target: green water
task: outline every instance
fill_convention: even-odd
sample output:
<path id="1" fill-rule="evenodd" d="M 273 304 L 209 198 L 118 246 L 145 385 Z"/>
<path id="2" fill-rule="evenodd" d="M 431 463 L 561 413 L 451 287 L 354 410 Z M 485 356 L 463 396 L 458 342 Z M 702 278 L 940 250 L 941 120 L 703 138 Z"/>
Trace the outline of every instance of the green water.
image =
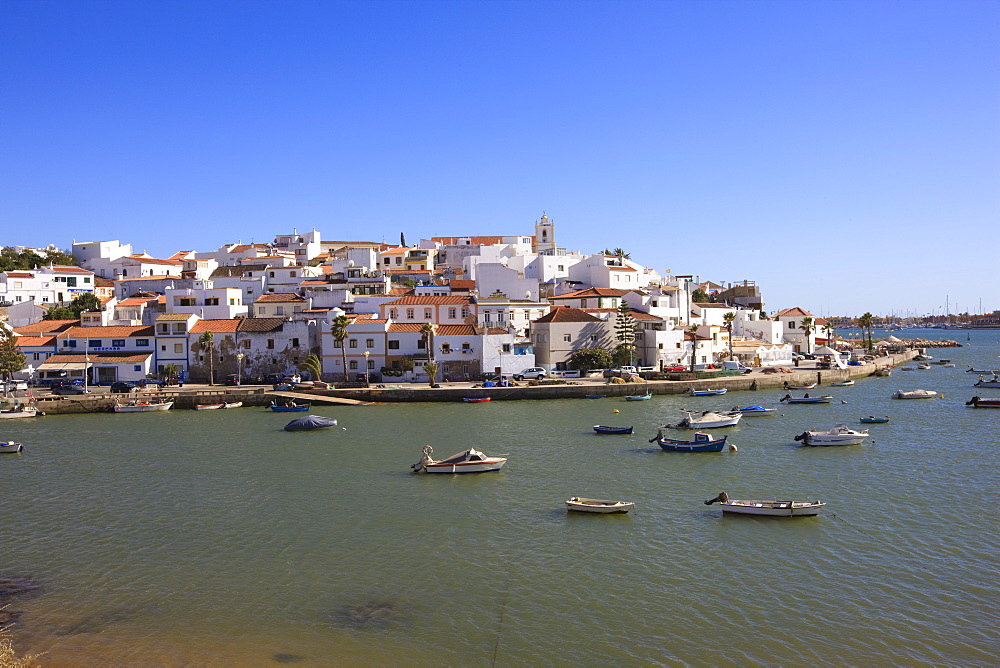
<path id="1" fill-rule="evenodd" d="M 1000 331 L 939 333 L 972 345 L 931 351 L 960 365 L 860 381 L 854 387 L 824 389 L 837 398 L 829 405 L 781 405 L 782 390 L 734 393 L 719 397 L 657 396 L 643 403 L 614 399 L 331 407 L 313 412 L 338 418 L 342 429 L 305 434 L 280 431 L 291 417 L 259 409 L 114 415 L 55 416 L 1 425 L 3 438 L 25 442 L 25 453 L 0 456 L 4 504 L 0 578 L 23 577 L 40 586 L 36 595 L 8 599 L 17 651 L 44 652 L 43 665 L 456 665 L 903 664 L 990 665 L 996 662 L 1000 536 L 996 515 L 1000 411 L 966 408 L 976 378 L 963 365 L 997 366 Z M 728 432 L 739 453 L 666 454 L 648 443 L 657 425 L 678 418 L 678 408 L 728 408 L 738 403 L 780 407 L 777 416 L 750 418 Z M 827 516 L 786 520 L 726 516 L 701 502 L 723 490 L 736 498 L 819 498 L 829 503 Z M 509 463 L 500 473 L 460 476 L 411 474 L 409 468 L 429 442 L 441 457 L 473 445 L 490 454 L 509 454 Z M 857 424 L 867 414 L 890 414 L 891 424 L 869 425 L 875 444 L 837 448 L 801 448 L 791 438 L 805 429 Z M 626 516 L 567 515 L 562 501 L 575 495 L 634 500 L 637 510 Z M 891 401 L 892 391 L 917 388 L 941 391 L 943 400 Z M 635 424 L 634 436 L 594 436 L 592 424 Z"/>

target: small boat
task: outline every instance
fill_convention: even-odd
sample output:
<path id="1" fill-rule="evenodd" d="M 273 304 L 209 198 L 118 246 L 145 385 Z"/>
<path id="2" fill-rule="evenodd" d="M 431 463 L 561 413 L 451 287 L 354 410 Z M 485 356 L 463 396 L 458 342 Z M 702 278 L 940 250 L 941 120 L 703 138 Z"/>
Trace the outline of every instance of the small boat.
<path id="1" fill-rule="evenodd" d="M 719 502 L 724 513 L 765 516 L 786 517 L 816 516 L 826 504 L 820 501 L 809 501 L 805 502 L 785 501 L 739 500 L 729 498 L 723 491 L 717 497 L 703 502 L 707 505 Z"/>
<path id="2" fill-rule="evenodd" d="M 195 410 L 213 410 L 220 409 L 224 408 L 225 404 L 223 403 L 216 403 L 214 404 L 196 404 L 194 407 Z"/>
<path id="3" fill-rule="evenodd" d="M 222 405 L 222 409 L 227 409 L 238 408 L 243 406 L 243 401 L 237 401 L 235 402 L 227 402 Z"/>
<path id="4" fill-rule="evenodd" d="M 883 367 L 885 368 L 880 368 L 875 371 L 873 375 L 881 377 L 889 377 L 892 373 L 892 369 L 888 367 Z"/>
<path id="5" fill-rule="evenodd" d="M 830 387 L 844 387 L 853 386 L 856 382 L 853 380 L 846 380 L 840 381 L 830 383 Z"/>
<path id="6" fill-rule="evenodd" d="M 745 416 L 761 416 L 772 415 L 778 412 L 778 409 L 774 408 L 767 408 L 760 406 L 748 406 L 744 407 L 733 407 L 732 412 L 738 412 Z"/>
<path id="7" fill-rule="evenodd" d="M 20 406 L 10 409 L 0 410 L 0 418 L 21 418 L 34 417 L 40 414 L 38 408 L 34 406 Z"/>
<path id="8" fill-rule="evenodd" d="M 273 412 L 305 412 L 311 409 L 311 403 L 299 404 L 292 402 L 288 404 L 280 405 L 272 401 L 269 407 Z"/>
<path id="9" fill-rule="evenodd" d="M 890 419 L 889 416 L 868 416 L 860 418 L 860 423 L 865 424 L 877 424 L 888 423 Z"/>
<path id="10" fill-rule="evenodd" d="M 920 363 L 922 364 L 918 364 L 916 368 L 919 370 L 926 370 L 931 369 L 931 368 L 930 364 L 924 363 Z"/>
<path id="11" fill-rule="evenodd" d="M 716 439 L 709 434 L 701 432 L 696 432 L 693 440 L 671 439 L 663 436 L 661 430 L 650 442 L 656 442 L 664 451 L 675 452 L 721 452 L 726 446 L 727 435 Z M 737 447 L 730 445 L 730 450 L 735 452 Z"/>
<path id="12" fill-rule="evenodd" d="M 728 391 L 728 388 L 716 389 L 704 389 L 700 390 L 691 388 L 687 391 L 690 396 L 714 396 L 724 394 Z"/>
<path id="13" fill-rule="evenodd" d="M 782 402 L 786 402 L 790 404 L 800 404 L 798 403 L 806 404 L 829 403 L 832 401 L 833 397 L 830 395 L 824 395 L 811 397 L 807 393 L 805 396 L 797 398 L 791 397 L 791 395 L 787 395 L 779 400 Z"/>
<path id="14" fill-rule="evenodd" d="M 600 425 L 594 425 L 593 429 L 597 434 L 608 435 L 624 435 L 633 433 L 633 426 L 624 427 L 620 427 Z"/>
<path id="15" fill-rule="evenodd" d="M 858 445 L 870 436 L 867 430 L 861 431 L 853 430 L 843 425 L 838 425 L 826 431 L 808 430 L 794 437 L 794 441 L 802 441 L 805 446 L 825 446 Z"/>
<path id="16" fill-rule="evenodd" d="M 994 374 L 992 378 L 988 380 L 981 375 L 979 377 L 978 381 L 974 385 L 975 387 L 996 388 L 1000 388 L 1000 375 Z"/>
<path id="17" fill-rule="evenodd" d="M 1000 370 L 996 369 L 982 370 L 978 370 L 971 366 L 969 366 L 967 370 L 968 373 L 985 374 L 1000 374 Z"/>
<path id="18" fill-rule="evenodd" d="M 932 360 L 933 358 L 932 356 L 924 354 L 918 354 L 912 359 L 919 362 L 924 362 Z"/>
<path id="19" fill-rule="evenodd" d="M 503 457 L 491 457 L 472 448 L 461 452 L 442 460 L 436 460 L 432 459 L 433 447 L 426 445 L 422 448 L 423 456 L 420 461 L 410 467 L 415 472 L 424 471 L 428 473 L 470 473 L 499 471 L 508 460 Z"/>
<path id="20" fill-rule="evenodd" d="M 634 508 L 634 502 L 617 501 L 585 498 L 581 497 L 573 497 L 565 502 L 567 511 L 594 513 L 611 514 L 615 513 L 622 514 L 627 513 Z"/>
<path id="21" fill-rule="evenodd" d="M 939 359 L 941 360 L 936 360 L 931 362 L 931 364 L 944 366 L 950 364 L 952 360 L 946 359 Z"/>
<path id="22" fill-rule="evenodd" d="M 285 431 L 308 431 L 335 427 L 338 423 L 336 419 L 315 415 L 309 415 L 290 421 L 284 428 Z"/>
<path id="23" fill-rule="evenodd" d="M 648 393 L 640 395 L 628 395 L 623 398 L 628 401 L 641 401 L 650 400 L 652 397 L 652 393 Z"/>
<path id="24" fill-rule="evenodd" d="M 705 429 L 727 427 L 737 425 L 742 417 L 742 413 L 734 412 L 722 413 L 711 411 L 697 412 L 683 411 L 687 415 L 677 423 L 664 425 L 666 428 L 685 429 Z"/>
<path id="25" fill-rule="evenodd" d="M 942 365 L 944 369 L 945 368 L 955 368 L 956 366 L 956 364 L 952 363 L 946 363 Z"/>
<path id="26" fill-rule="evenodd" d="M 134 412 L 142 412 L 165 411 L 170 409 L 174 403 L 173 401 L 159 402 L 154 402 L 140 401 L 136 400 L 125 404 L 115 403 L 113 407 L 113 412 L 119 413 Z"/>
<path id="27" fill-rule="evenodd" d="M 939 394 L 935 391 L 918 389 L 910 391 L 897 390 L 892 396 L 893 399 L 917 399 L 936 398 Z"/>
<path id="28" fill-rule="evenodd" d="M 784 384 L 784 389 L 791 390 L 805 390 L 814 389 L 817 385 L 817 383 L 791 384 L 786 381 Z"/>
<path id="29" fill-rule="evenodd" d="M 463 397 L 463 402 L 468 403 L 482 403 L 491 401 L 491 397 Z"/>
<path id="30" fill-rule="evenodd" d="M 20 453 L 23 449 L 23 444 L 18 442 L 10 441 L 5 442 L 0 442 L 0 453 Z"/>
<path id="31" fill-rule="evenodd" d="M 607 397 L 607 395 L 585 395 L 586 400 L 587 399 L 602 399 Z"/>
<path id="32" fill-rule="evenodd" d="M 974 396 L 970 401 L 966 402 L 966 405 L 970 405 L 976 408 L 1000 408 L 1000 398 L 992 398 L 984 399 L 978 396 Z"/>

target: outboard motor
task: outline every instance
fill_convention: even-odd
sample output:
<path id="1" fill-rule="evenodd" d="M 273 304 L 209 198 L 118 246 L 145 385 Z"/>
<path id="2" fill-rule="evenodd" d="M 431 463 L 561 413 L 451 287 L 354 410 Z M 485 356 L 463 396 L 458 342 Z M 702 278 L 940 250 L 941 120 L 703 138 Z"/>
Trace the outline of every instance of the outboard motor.
<path id="1" fill-rule="evenodd" d="M 724 503 L 728 502 L 728 496 L 725 492 L 721 492 L 718 496 L 709 500 L 704 501 L 704 505 L 711 505 L 717 502 Z"/>

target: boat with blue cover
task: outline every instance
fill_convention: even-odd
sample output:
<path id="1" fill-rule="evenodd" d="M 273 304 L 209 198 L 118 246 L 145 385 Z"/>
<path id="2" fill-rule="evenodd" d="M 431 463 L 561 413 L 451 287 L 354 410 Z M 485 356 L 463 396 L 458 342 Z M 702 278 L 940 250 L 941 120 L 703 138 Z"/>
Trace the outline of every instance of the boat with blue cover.
<path id="1" fill-rule="evenodd" d="M 308 431 L 333 427 L 337 425 L 337 419 L 314 415 L 310 415 L 304 417 L 295 419 L 289 422 L 284 428 L 285 431 Z"/>
<path id="2" fill-rule="evenodd" d="M 738 406 L 733 407 L 732 412 L 738 412 L 745 416 L 752 416 L 773 415 L 779 410 L 775 408 L 767 408 L 755 405 L 755 406 L 738 407 Z"/>

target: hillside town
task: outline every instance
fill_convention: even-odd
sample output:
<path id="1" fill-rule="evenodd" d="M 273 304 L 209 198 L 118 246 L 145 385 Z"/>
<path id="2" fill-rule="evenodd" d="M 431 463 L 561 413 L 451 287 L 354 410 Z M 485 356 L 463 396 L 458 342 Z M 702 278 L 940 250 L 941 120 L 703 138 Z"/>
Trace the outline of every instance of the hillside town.
<path id="1" fill-rule="evenodd" d="M 0 273 L 0 312 L 29 363 L 19 377 L 44 385 L 59 377 L 99 385 L 157 377 L 203 382 L 228 376 L 243 379 L 295 373 L 311 356 L 319 360 L 323 380 L 427 382 L 429 367 L 441 381 L 479 378 L 489 374 L 515 377 L 527 369 L 540 369 L 551 378 L 580 366 L 573 358 L 595 350 L 609 354 L 590 358 L 657 371 L 681 368 L 701 369 L 735 360 L 747 367 L 794 365 L 794 357 L 831 342 L 833 325 L 795 304 L 770 313 L 754 280 L 720 285 L 693 275 L 663 274 L 634 262 L 621 248 L 586 255 L 558 246 L 555 222 L 544 215 L 534 223 L 533 235 L 432 237 L 411 245 L 374 242 L 325 240 L 317 230 L 276 235 L 271 243 L 231 243 L 208 252 L 181 250 L 166 258 L 151 257 L 118 240 L 72 243 L 72 254 L 79 266 L 51 265 Z M 79 318 L 46 317 L 85 295 L 93 295 L 94 308 L 80 312 Z"/>

